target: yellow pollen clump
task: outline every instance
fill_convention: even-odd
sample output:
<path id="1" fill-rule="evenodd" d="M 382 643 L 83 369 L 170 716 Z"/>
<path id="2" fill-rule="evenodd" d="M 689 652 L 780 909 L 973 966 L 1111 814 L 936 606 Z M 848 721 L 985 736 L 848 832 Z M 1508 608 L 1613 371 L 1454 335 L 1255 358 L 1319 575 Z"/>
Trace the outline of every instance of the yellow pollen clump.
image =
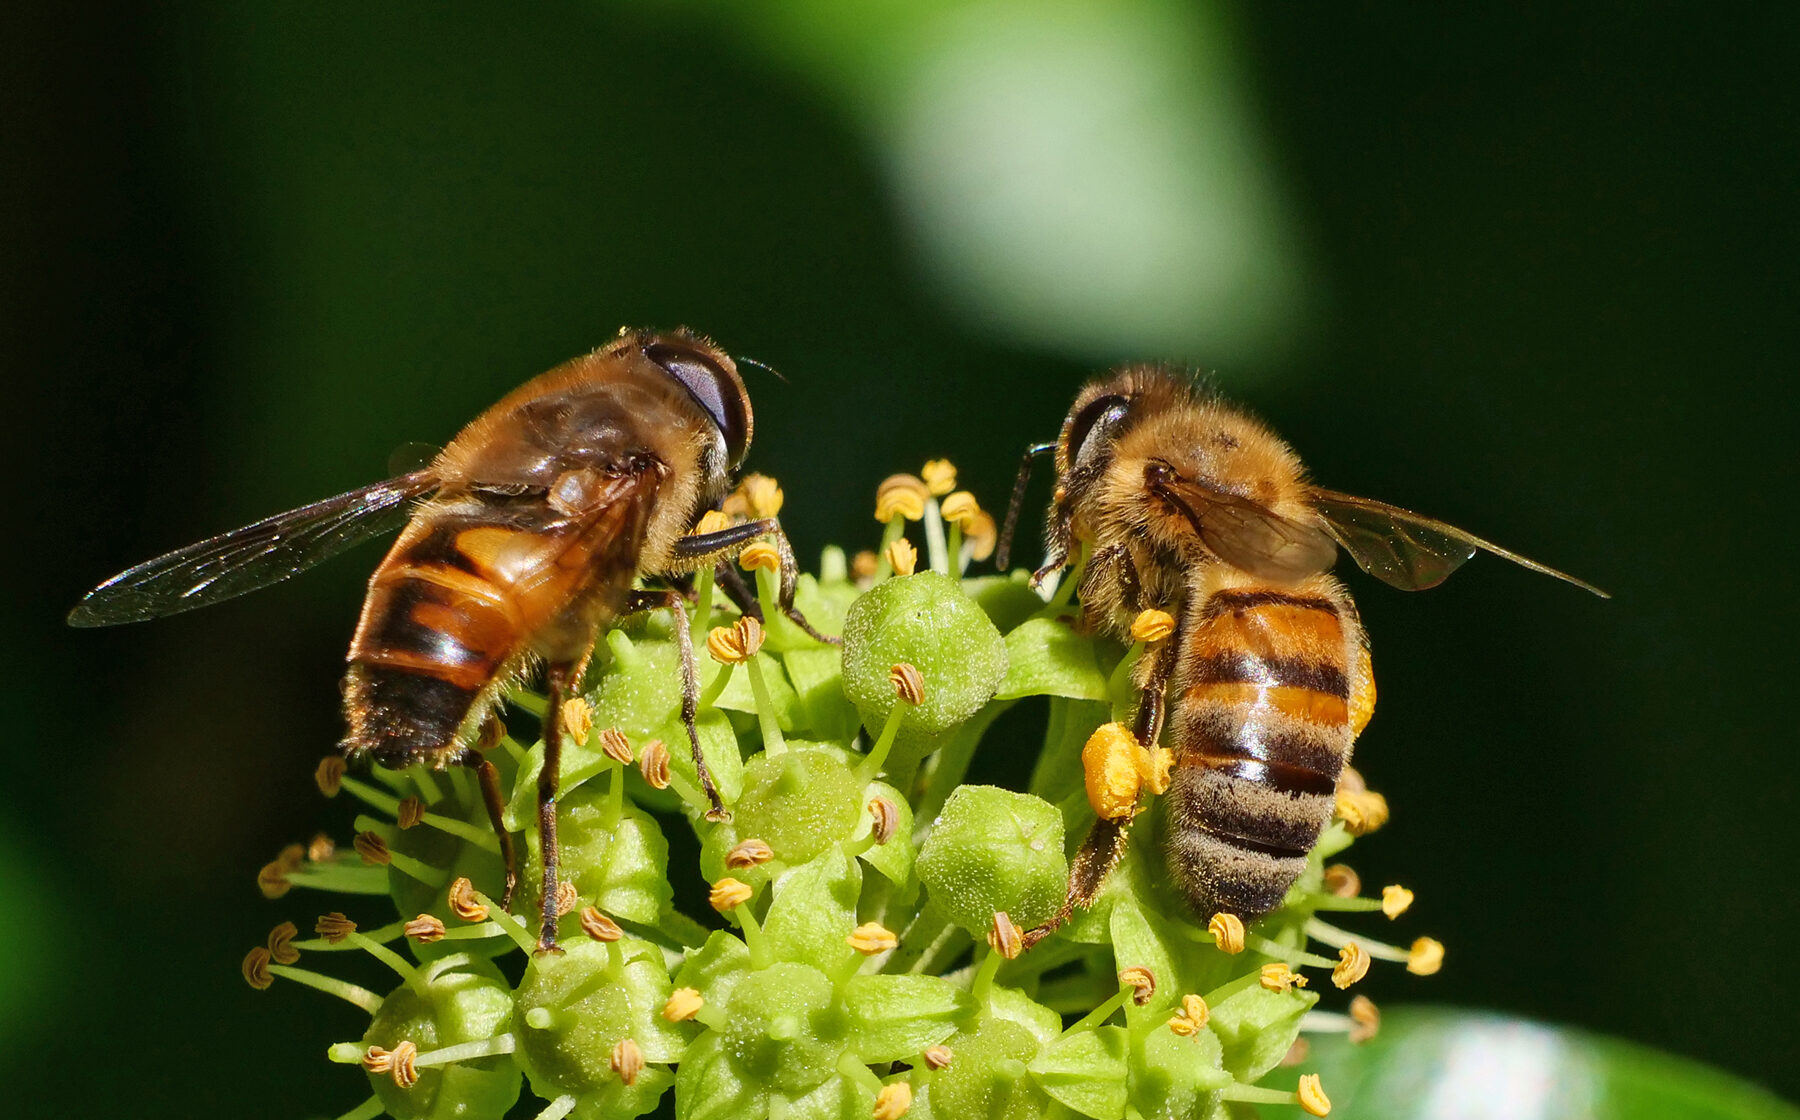
<path id="1" fill-rule="evenodd" d="M 921 479 L 909 474 L 895 474 L 884 480 L 877 488 L 875 519 L 886 524 L 898 518 L 917 521 L 923 518 L 925 501 L 929 495 L 929 489 Z"/>
<path id="2" fill-rule="evenodd" d="M 893 1082 L 882 1087 L 877 1096 L 872 1113 L 873 1120 L 899 1120 L 909 1112 L 912 1101 L 912 1091 L 909 1083 L 903 1080 Z"/>
<path id="3" fill-rule="evenodd" d="M 1153 998 L 1156 986 L 1154 974 L 1147 968 L 1139 966 L 1131 966 L 1119 971 L 1118 978 L 1122 984 L 1130 987 L 1133 991 L 1132 999 L 1137 1006 L 1144 1006 Z"/>
<path id="4" fill-rule="evenodd" d="M 662 1017 L 669 1022 L 682 1022 L 692 1020 L 704 1006 L 704 1000 L 698 990 L 683 986 L 673 991 L 661 1012 Z"/>
<path id="5" fill-rule="evenodd" d="M 877 845 L 885 845 L 893 838 L 898 826 L 898 807 L 893 801 L 883 796 L 870 799 L 866 807 L 871 817 L 871 834 Z"/>
<path id="6" fill-rule="evenodd" d="M 703 514 L 690 535 L 709 535 L 731 527 L 733 523 L 732 518 L 725 513 L 718 510 L 711 510 Z"/>
<path id="7" fill-rule="evenodd" d="M 1259 983 L 1267 991 L 1284 992 L 1294 987 L 1306 987 L 1307 979 L 1304 975 L 1294 972 L 1285 962 L 1272 962 L 1260 968 Z"/>
<path id="8" fill-rule="evenodd" d="M 386 865 L 392 861 L 385 839 L 371 829 L 358 833 L 353 840 L 353 847 L 365 864 L 378 865 Z"/>
<path id="9" fill-rule="evenodd" d="M 1021 932 L 1005 911 L 996 911 L 987 936 L 988 945 L 1007 960 L 1017 959 L 1024 947 Z"/>
<path id="10" fill-rule="evenodd" d="M 938 496 L 949 494 L 955 487 L 957 476 L 957 469 L 948 459 L 934 459 L 926 463 L 921 472 L 921 477 L 931 495 Z"/>
<path id="11" fill-rule="evenodd" d="M 425 811 L 423 803 L 417 796 L 410 796 L 400 801 L 397 808 L 397 820 L 399 828 L 406 830 L 416 826 L 422 819 Z"/>
<path id="12" fill-rule="evenodd" d="M 1361 686 L 1355 690 L 1351 698 L 1349 714 L 1353 738 L 1359 736 L 1370 722 L 1376 703 L 1377 696 L 1369 650 L 1366 646 L 1359 650 L 1358 678 Z"/>
<path id="13" fill-rule="evenodd" d="M 584 934 L 594 941 L 604 943 L 616 942 L 623 937 L 623 931 L 617 922 L 594 906 L 586 906 L 581 911 L 579 922 Z"/>
<path id="14" fill-rule="evenodd" d="M 949 1067 L 954 1059 L 954 1054 L 950 1048 L 939 1043 L 927 1049 L 923 1054 L 924 1064 L 931 1070 L 939 1070 Z"/>
<path id="15" fill-rule="evenodd" d="M 898 698 L 908 704 L 915 707 L 923 703 L 925 696 L 922 675 L 916 667 L 909 663 L 899 663 L 891 667 L 888 679 Z"/>
<path id="16" fill-rule="evenodd" d="M 614 1046 L 610 1060 L 611 1068 L 626 1086 L 634 1085 L 645 1065 L 643 1054 L 638 1044 L 632 1038 L 623 1038 Z"/>
<path id="17" fill-rule="evenodd" d="M 1167 790 L 1171 777 L 1173 752 L 1166 748 L 1157 747 L 1146 751 L 1139 752 L 1136 757 L 1137 771 L 1145 789 L 1153 795 L 1160 795 Z"/>
<path id="18" fill-rule="evenodd" d="M 621 765 L 630 765 L 634 760 L 634 755 L 628 738 L 623 731 L 616 728 L 608 728 L 601 732 L 599 739 L 599 746 L 606 757 Z"/>
<path id="19" fill-rule="evenodd" d="M 452 913 L 461 920 L 468 922 L 482 922 L 488 918 L 488 909 L 477 898 L 471 881 L 465 877 L 460 877 L 452 883 L 448 893 L 448 906 Z"/>
<path id="20" fill-rule="evenodd" d="M 1082 764 L 1088 798 L 1097 815 L 1104 820 L 1115 820 L 1133 815 L 1142 784 L 1138 764 L 1141 749 L 1134 735 L 1123 724 L 1112 722 L 1100 726 L 1090 736 L 1082 750 Z"/>
<path id="21" fill-rule="evenodd" d="M 428 913 L 422 913 L 402 926 L 404 935 L 420 943 L 433 943 L 443 938 L 446 932 L 446 928 L 442 920 Z"/>
<path id="22" fill-rule="evenodd" d="M 1406 967 L 1408 971 L 1416 975 L 1427 976 L 1437 973 L 1441 968 L 1445 951 L 1444 946 L 1434 938 L 1422 937 L 1415 940 L 1410 948 Z"/>
<path id="23" fill-rule="evenodd" d="M 725 859 L 726 866 L 731 869 L 742 870 L 762 864 L 773 858 L 774 853 L 770 845 L 758 838 L 745 838 L 727 852 Z"/>
<path id="24" fill-rule="evenodd" d="M 571 741 L 577 744 L 585 744 L 592 730 L 594 713 L 593 705 L 584 697 L 573 697 L 563 702 L 560 712 L 560 725 L 565 736 Z"/>
<path id="25" fill-rule="evenodd" d="M 1131 638 L 1136 642 L 1153 643 L 1168 637 L 1174 630 L 1175 620 L 1169 613 L 1158 609 L 1149 609 L 1137 614 L 1130 627 Z"/>
<path id="26" fill-rule="evenodd" d="M 915 547 L 902 536 L 890 543 L 885 554 L 890 566 L 897 576 L 911 576 L 916 570 L 918 552 Z"/>
<path id="27" fill-rule="evenodd" d="M 895 949 L 898 943 L 896 934 L 877 922 L 867 922 L 857 927 L 846 939 L 846 943 L 860 954 L 870 956 Z"/>
<path id="28" fill-rule="evenodd" d="M 731 877 L 724 877 L 713 884 L 709 893 L 709 904 L 717 911 L 722 912 L 730 910 L 745 903 L 752 897 L 753 889 L 742 881 Z"/>
<path id="29" fill-rule="evenodd" d="M 1351 940 L 1339 950 L 1340 961 L 1332 970 L 1332 981 L 1337 988 L 1345 989 L 1363 978 L 1368 973 L 1371 962 L 1370 953 L 1359 943 Z"/>
<path id="30" fill-rule="evenodd" d="M 710 655 L 722 664 L 741 664 L 755 655 L 762 647 L 765 637 L 760 620 L 750 616 L 740 617 L 731 627 L 715 627 L 708 633 L 707 646 Z"/>
<path id="31" fill-rule="evenodd" d="M 273 978 L 269 970 L 272 955 L 266 947 L 258 946 L 250 950 L 242 962 L 241 969 L 243 977 L 253 989 L 264 990 L 271 986 Z"/>
<path id="32" fill-rule="evenodd" d="M 738 557 L 738 565 L 746 571 L 764 570 L 774 573 L 779 573 L 781 565 L 779 550 L 772 544 L 765 541 L 757 541 L 747 546 Z"/>
<path id="33" fill-rule="evenodd" d="M 1245 926 L 1239 917 L 1228 912 L 1221 912 L 1213 915 L 1208 924 L 1208 931 L 1213 937 L 1217 947 L 1223 952 L 1234 955 L 1243 951 L 1245 944 Z"/>
<path id="34" fill-rule="evenodd" d="M 1353 1024 L 1348 1032 L 1348 1040 L 1354 1044 L 1359 1044 L 1375 1037 L 1379 1030 L 1380 1022 L 1380 1012 L 1375 1003 L 1366 996 L 1360 995 L 1353 998 L 1347 1011 Z"/>
<path id="35" fill-rule="evenodd" d="M 1334 864 L 1324 868 L 1323 877 L 1323 888 L 1330 895 L 1341 898 L 1353 898 L 1361 893 L 1361 883 L 1359 875 L 1350 866 L 1343 864 Z"/>
<path id="36" fill-rule="evenodd" d="M 1414 900 L 1414 892 L 1400 885 L 1388 885 L 1383 888 L 1381 910 L 1391 920 L 1408 911 Z"/>
<path id="37" fill-rule="evenodd" d="M 356 923 L 340 912 L 331 912 L 318 918 L 315 924 L 314 932 L 326 938 L 330 944 L 339 944 L 356 931 Z"/>
<path id="38" fill-rule="evenodd" d="M 760 519 L 774 518 L 778 515 L 784 503 L 784 494 L 776 479 L 760 473 L 751 473 L 742 479 L 736 492 L 742 496 L 746 512 L 752 517 Z"/>
<path id="39" fill-rule="evenodd" d="M 671 782 L 670 755 L 665 743 L 659 739 L 651 739 L 644 747 L 639 756 L 639 765 L 641 773 L 647 785 L 654 789 L 666 789 Z"/>
<path id="40" fill-rule="evenodd" d="M 266 942 L 267 949 L 275 963 L 286 965 L 296 963 L 301 953 L 290 944 L 299 932 L 293 922 L 283 922 L 272 929 Z"/>
<path id="41" fill-rule="evenodd" d="M 982 512 L 978 502 L 972 493 L 965 491 L 959 491 L 950 494 L 942 500 L 940 508 L 945 520 L 956 524 L 966 532 Z"/>
<path id="42" fill-rule="evenodd" d="M 321 759 L 315 771 L 314 777 L 316 785 L 326 797 L 335 797 L 341 789 L 341 781 L 347 769 L 346 759 L 338 755 L 330 755 Z"/>
<path id="43" fill-rule="evenodd" d="M 1329 1114 L 1331 1105 L 1322 1088 L 1319 1076 L 1315 1074 L 1306 1074 L 1299 1078 L 1297 1093 L 1299 1102 L 1304 1111 L 1315 1117 L 1323 1117 Z"/>

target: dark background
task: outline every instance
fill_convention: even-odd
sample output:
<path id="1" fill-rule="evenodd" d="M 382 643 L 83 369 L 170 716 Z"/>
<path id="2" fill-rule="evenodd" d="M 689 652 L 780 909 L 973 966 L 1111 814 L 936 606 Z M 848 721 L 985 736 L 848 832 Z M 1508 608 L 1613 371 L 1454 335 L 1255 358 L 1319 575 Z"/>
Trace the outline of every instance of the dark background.
<path id="1" fill-rule="evenodd" d="M 1437 11 L 1243 5 L 1191 25 L 1230 66 L 1230 111 L 1257 134 L 1297 297 L 1249 341 L 1160 321 L 1078 339 L 982 304 L 979 272 L 948 269 L 907 200 L 881 101 L 858 87 L 909 17 L 884 8 L 879 32 L 808 23 L 796 4 L 759 26 L 699 4 L 554 6 L 527 23 L 421 5 L 9 6 L 4 13 L 1 360 L 9 386 L 8 764 L 0 836 L 0 1083 L 26 1115 L 291 1116 L 344 1110 L 365 1094 L 358 1075 L 323 1062 L 325 1044 L 361 1033 L 354 1010 L 288 984 L 254 993 L 237 977 L 240 956 L 276 922 L 330 908 L 303 893 L 266 903 L 252 875 L 284 842 L 348 824 L 349 808 L 319 801 L 309 773 L 338 735 L 335 682 L 373 549 L 266 594 L 139 629 L 71 633 L 60 616 L 95 581 L 158 551 L 377 477 L 399 443 L 442 440 L 507 388 L 630 323 L 691 324 L 784 372 L 786 385 L 751 371 L 759 421 L 752 464 L 783 479 L 788 527 L 805 557 L 827 540 L 868 547 L 874 482 L 947 453 L 988 505 L 1002 502 L 1018 447 L 1052 433 L 1081 377 L 1115 359 L 1164 356 L 1205 366 L 1302 449 L 1321 481 L 1442 515 L 1609 587 L 1611 603 L 1485 559 L 1431 595 L 1405 595 L 1351 576 L 1375 645 L 1381 704 L 1358 761 L 1395 806 L 1393 824 L 1355 852 L 1366 882 L 1406 881 L 1420 897 L 1398 934 L 1435 933 L 1450 949 L 1437 979 L 1379 974 L 1373 996 L 1480 1005 L 1595 1028 L 1710 1060 L 1794 1097 L 1800 1083 L 1786 979 L 1800 907 L 1794 884 L 1793 466 L 1798 10 Z M 1230 291 L 1192 321 L 1231 319 Z M 1135 168 L 1103 168 L 1127 198 Z M 994 752 L 989 777 L 1023 780 Z M 1171 120 L 1205 108 L 1171 96 Z"/>

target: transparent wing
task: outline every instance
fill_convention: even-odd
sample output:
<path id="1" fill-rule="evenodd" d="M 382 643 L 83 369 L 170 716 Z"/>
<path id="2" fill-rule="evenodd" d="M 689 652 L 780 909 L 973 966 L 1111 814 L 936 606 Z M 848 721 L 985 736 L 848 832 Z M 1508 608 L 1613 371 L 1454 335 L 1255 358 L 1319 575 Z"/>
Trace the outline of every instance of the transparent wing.
<path id="1" fill-rule="evenodd" d="M 1577 578 L 1513 552 L 1446 523 L 1381 502 L 1314 487 L 1311 491 L 1315 507 L 1330 526 L 1333 535 L 1361 568 L 1382 581 L 1406 591 L 1436 587 L 1479 551 L 1486 551 L 1537 572 L 1565 581 L 1606 599 L 1610 594 Z"/>
<path id="2" fill-rule="evenodd" d="M 1280 582 L 1293 582 L 1331 567 L 1336 558 L 1336 545 L 1328 532 L 1283 517 L 1249 499 L 1204 487 L 1167 471 L 1148 482 L 1154 490 L 1180 508 L 1208 548 L 1226 562 L 1251 575 Z"/>
<path id="3" fill-rule="evenodd" d="M 84 597 L 67 618 L 71 626 L 92 627 L 143 621 L 201 607 L 269 586 L 296 574 L 364 540 L 399 527 L 409 515 L 411 501 L 432 491 L 438 482 L 430 472 L 419 471 L 316 502 L 194 544 L 136 566 L 109 579 Z"/>

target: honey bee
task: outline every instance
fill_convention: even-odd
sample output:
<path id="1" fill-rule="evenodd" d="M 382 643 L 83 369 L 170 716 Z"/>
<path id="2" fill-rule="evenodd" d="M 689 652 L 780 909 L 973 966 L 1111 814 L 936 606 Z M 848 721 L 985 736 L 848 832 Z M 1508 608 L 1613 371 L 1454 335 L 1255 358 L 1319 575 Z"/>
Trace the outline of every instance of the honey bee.
<path id="1" fill-rule="evenodd" d="M 1166 735 L 1172 756 L 1162 844 L 1171 879 L 1201 917 L 1227 911 L 1249 921 L 1278 908 L 1334 812 L 1336 789 L 1375 697 L 1366 636 L 1346 588 L 1328 572 L 1341 545 L 1365 571 L 1407 591 L 1434 587 L 1480 550 L 1604 596 L 1599 589 L 1446 524 L 1396 507 L 1309 485 L 1296 453 L 1259 422 L 1160 368 L 1139 365 L 1098 378 L 1081 390 L 1056 442 L 1028 450 L 1002 540 L 1009 540 L 1034 455 L 1054 450 L 1057 482 L 1046 534 L 1048 557 L 1034 581 L 1066 568 L 1077 550 L 1087 558 L 1076 577 L 1082 628 L 1127 639 L 1133 619 L 1149 608 L 1170 613 L 1175 629 L 1149 647 L 1134 669 L 1139 701 L 1132 734 L 1146 748 Z M 1124 851 L 1129 816 L 1097 822 L 1072 865 L 1069 892 L 1061 913 L 1030 936 L 1037 941 L 1093 899 Z"/>
<path id="2" fill-rule="evenodd" d="M 683 713 L 699 781 L 715 818 L 726 814 L 700 749 L 695 723 L 698 687 L 682 595 L 633 589 L 639 577 L 669 577 L 724 563 L 758 537 L 773 536 L 781 559 L 780 606 L 820 641 L 791 603 L 797 567 L 775 520 L 753 520 L 708 533 L 692 533 L 702 513 L 719 507 L 750 444 L 753 424 L 750 400 L 733 360 L 709 340 L 684 330 L 664 334 L 624 328 L 611 343 L 526 382 L 475 419 L 424 469 L 314 503 L 148 561 L 105 581 L 73 608 L 68 621 L 79 628 L 142 621 L 207 605 L 276 583 L 382 531 L 405 527 L 372 577 L 348 655 L 342 695 L 348 728 L 341 752 L 388 767 L 463 765 L 476 770 L 508 870 L 504 896 L 510 900 L 517 874 L 512 842 L 502 823 L 498 774 L 474 744 L 506 686 L 542 664 L 548 698 L 544 761 L 537 787 L 543 873 L 541 951 L 555 950 L 557 882 L 556 802 L 563 731 L 557 712 L 579 684 L 600 632 L 626 613 L 658 607 L 673 609 L 683 675 Z"/>

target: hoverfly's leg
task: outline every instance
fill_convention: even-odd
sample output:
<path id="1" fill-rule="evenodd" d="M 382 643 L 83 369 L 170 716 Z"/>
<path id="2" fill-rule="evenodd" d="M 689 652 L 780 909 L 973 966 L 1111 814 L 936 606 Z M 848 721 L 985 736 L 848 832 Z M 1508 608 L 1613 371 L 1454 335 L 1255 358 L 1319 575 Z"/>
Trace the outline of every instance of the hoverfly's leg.
<path id="1" fill-rule="evenodd" d="M 1002 572 L 1007 571 L 1015 532 L 1031 474 L 1033 459 L 1039 455 L 1055 450 L 1056 443 L 1051 442 L 1031 445 L 1022 456 L 1004 523 L 998 539 L 995 554 L 996 569 Z"/>
<path id="2" fill-rule="evenodd" d="M 710 806 L 705 815 L 707 820 L 720 821 L 729 819 L 730 815 L 723 803 L 702 751 L 697 729 L 697 717 L 700 688 L 686 606 L 681 595 L 673 591 L 640 591 L 632 592 L 625 609 L 629 613 L 660 608 L 670 609 L 674 615 L 673 631 L 678 647 L 682 689 L 681 718 L 689 740 L 698 780 Z"/>
<path id="3" fill-rule="evenodd" d="M 537 783 L 542 886 L 540 934 L 536 953 L 561 952 L 557 945 L 559 855 L 556 813 L 563 731 L 562 708 L 568 693 L 578 685 L 581 665 L 574 662 L 554 662 L 546 670 L 546 709 L 543 725 L 544 756 Z"/>
<path id="4" fill-rule="evenodd" d="M 754 592 L 735 564 L 728 560 L 718 562 L 715 572 L 715 583 L 739 610 L 742 615 L 764 621 L 761 607 Z"/>
<path id="5" fill-rule="evenodd" d="M 504 891 L 501 900 L 501 909 L 508 909 L 517 884 L 518 866 L 513 840 L 503 821 L 504 803 L 497 768 L 477 749 L 471 747 L 463 750 L 456 763 L 474 771 L 478 779 L 485 808 L 499 845 L 505 868 Z"/>
<path id="6" fill-rule="evenodd" d="M 691 535 L 681 538 L 675 546 L 676 557 L 691 562 L 733 557 L 755 538 L 767 535 L 773 538 L 779 559 L 779 585 L 777 601 L 784 615 L 809 636 L 823 643 L 837 645 L 842 639 L 819 633 L 794 605 L 798 574 L 798 567 L 789 542 L 778 521 L 771 517 L 747 522 L 712 533 Z"/>
<path id="7" fill-rule="evenodd" d="M 1090 906 L 1125 853 L 1127 833 L 1132 819 L 1131 814 L 1112 819 L 1096 819 L 1071 863 L 1068 892 L 1060 909 L 1048 921 L 1022 935 L 1027 949 L 1066 923 L 1076 909 Z M 1175 631 L 1146 650 L 1147 668 L 1140 680 L 1139 703 L 1132 731 L 1138 746 L 1153 749 L 1159 739 L 1166 713 L 1166 690 L 1176 662 L 1182 634 L 1182 614 L 1178 613 Z"/>

